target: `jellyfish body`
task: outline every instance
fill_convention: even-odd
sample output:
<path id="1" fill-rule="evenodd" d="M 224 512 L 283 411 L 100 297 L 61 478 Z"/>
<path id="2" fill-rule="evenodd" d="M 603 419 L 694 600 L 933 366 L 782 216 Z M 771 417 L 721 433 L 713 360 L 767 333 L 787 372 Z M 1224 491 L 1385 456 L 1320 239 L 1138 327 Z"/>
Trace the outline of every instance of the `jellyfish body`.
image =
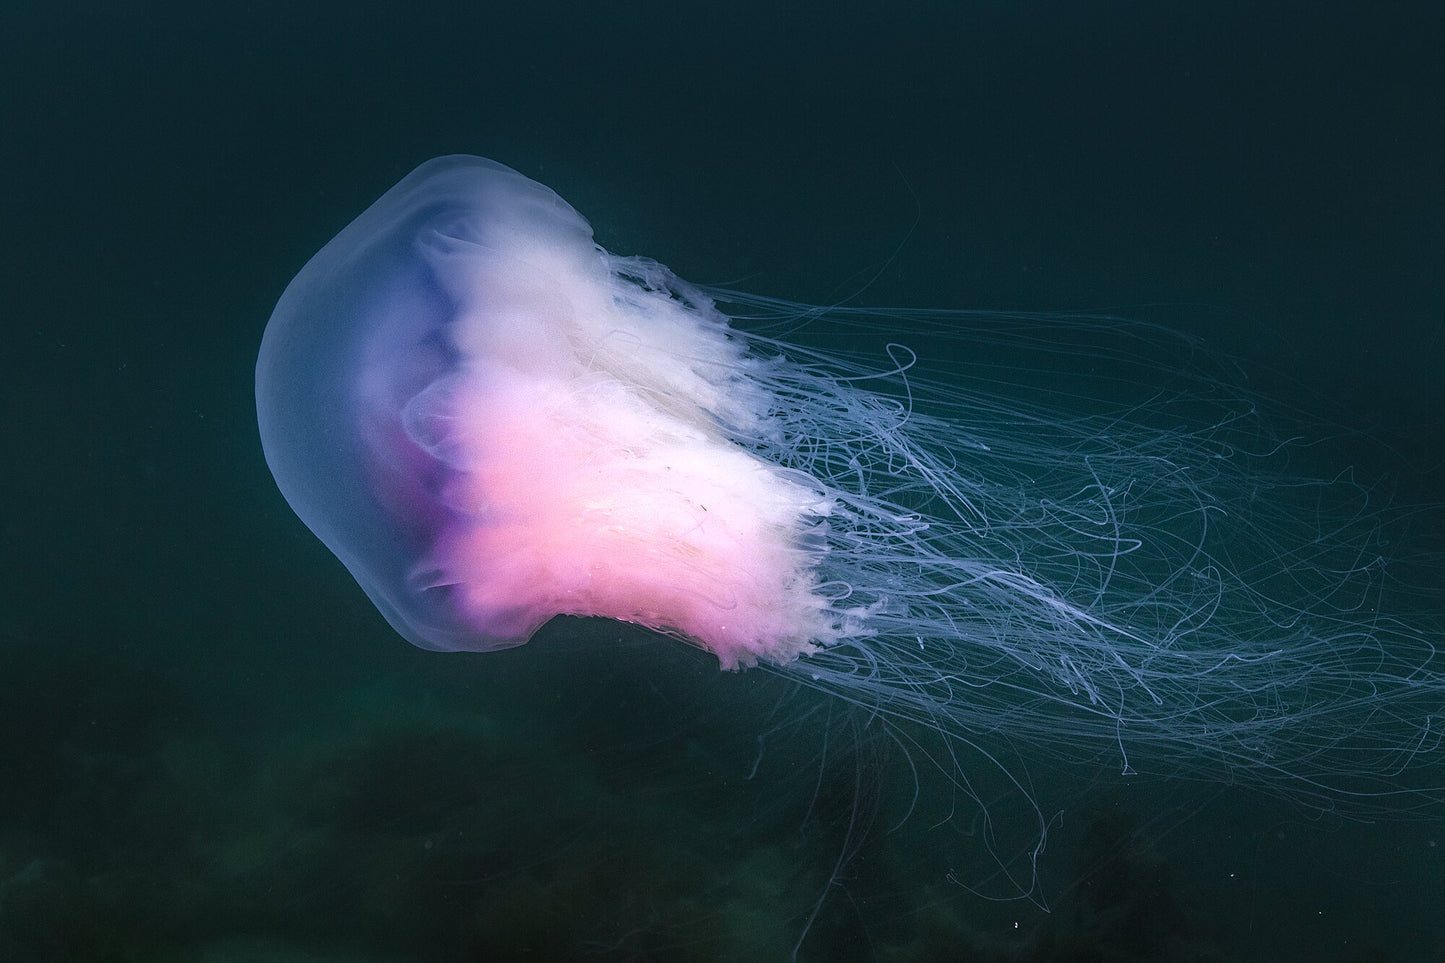
<path id="1" fill-rule="evenodd" d="M 918 721 L 965 741 L 987 732 L 1050 747 L 1168 760 L 1168 768 L 1292 782 L 1309 795 L 1396 793 L 1398 772 L 1438 752 L 1435 718 L 1445 676 L 1426 635 L 1378 613 L 1378 525 L 1361 490 L 1344 479 L 1302 480 L 1277 471 L 1278 446 L 1233 414 L 1197 421 L 1075 409 L 1067 399 L 1024 401 L 984 381 L 927 380 L 896 360 L 873 366 L 743 329 L 717 308 L 723 298 L 776 322 L 810 313 L 806 307 L 691 286 L 649 259 L 613 256 L 595 243 L 587 221 L 551 190 L 491 160 L 451 155 L 421 165 L 324 247 L 287 288 L 267 326 L 257 366 L 257 408 L 266 459 L 291 507 L 343 562 L 397 632 L 424 649 L 483 651 L 521 644 L 555 615 L 606 616 L 677 636 L 714 653 L 725 669 L 763 663 L 886 717 Z M 1015 318 L 984 335 L 1041 338 L 1038 319 Z M 864 317 L 834 310 L 843 325 Z"/>
<path id="2" fill-rule="evenodd" d="M 344 562 L 397 631 L 426 648 L 487 650 L 524 643 L 545 621 L 562 614 L 605 616 L 681 635 L 711 650 L 726 666 L 792 659 L 849 631 L 849 617 L 831 609 L 817 582 L 830 499 L 811 479 L 766 461 L 736 439 L 767 432 L 775 399 L 750 376 L 764 361 L 750 357 L 711 304 L 650 261 L 612 257 L 594 244 L 588 223 L 552 191 L 501 165 L 473 157 L 444 157 L 421 166 L 327 246 L 288 288 L 267 327 L 257 371 L 258 412 L 268 462 L 293 508 Z"/>

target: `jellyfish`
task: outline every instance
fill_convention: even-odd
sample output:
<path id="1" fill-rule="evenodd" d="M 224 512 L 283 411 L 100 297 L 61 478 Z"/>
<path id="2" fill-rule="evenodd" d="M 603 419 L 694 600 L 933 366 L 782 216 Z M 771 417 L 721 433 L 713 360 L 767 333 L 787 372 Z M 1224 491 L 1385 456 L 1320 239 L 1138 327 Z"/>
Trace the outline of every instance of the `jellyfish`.
<path id="1" fill-rule="evenodd" d="M 1313 477 L 1292 468 L 1293 449 L 1263 428 L 1255 404 L 1206 378 L 1160 378 L 1138 397 L 1120 397 L 1145 382 L 1111 376 L 1099 398 L 1072 387 L 1098 361 L 1149 367 L 1128 345 L 1158 336 L 1116 319 L 810 306 L 686 282 L 650 258 L 613 255 L 595 242 L 588 221 L 548 187 L 490 159 L 457 155 L 424 162 L 329 242 L 288 285 L 266 327 L 256 368 L 257 411 L 265 458 L 290 507 L 344 564 L 396 632 L 425 650 L 485 652 L 523 644 L 557 616 L 601 617 L 641 626 L 712 653 L 721 669 L 775 671 L 884 720 L 918 726 L 972 747 L 994 737 L 1072 759 L 1107 759 L 1123 773 L 1144 769 L 1279 786 L 1327 807 L 1347 798 L 1386 809 L 1440 799 L 1427 774 L 1438 768 L 1445 671 L 1426 630 L 1384 608 L 1389 558 L 1370 490 L 1346 473 Z M 1020 387 L 988 353 L 1014 341 L 1064 361 L 1032 389 Z M 908 334 L 945 340 L 974 364 L 928 364 Z"/>

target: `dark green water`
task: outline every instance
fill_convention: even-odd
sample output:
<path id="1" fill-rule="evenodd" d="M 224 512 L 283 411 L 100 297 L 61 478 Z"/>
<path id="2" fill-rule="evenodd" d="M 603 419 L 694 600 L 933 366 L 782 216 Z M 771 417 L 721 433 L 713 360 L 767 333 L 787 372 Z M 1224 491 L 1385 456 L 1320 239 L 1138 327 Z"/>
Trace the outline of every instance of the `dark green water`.
<path id="1" fill-rule="evenodd" d="M 1253 386 L 1345 429 L 1326 457 L 1382 481 L 1402 504 L 1445 501 L 1445 67 L 1445 18 L 1430 4 L 1360 10 L 1346 4 L 926 4 L 542 4 L 514 8 L 296 4 L 191 6 L 74 4 L 0 12 L 0 276 L 5 322 L 0 598 L 0 958 L 9 960 L 434 961 L 589 958 L 750 959 L 801 959 L 1216 960 L 1421 960 L 1445 955 L 1445 813 L 1361 823 L 1310 814 L 1223 786 L 1122 779 L 1113 768 L 1026 762 L 1047 808 L 1063 810 L 1040 865 L 1041 907 L 977 897 L 998 888 L 965 820 L 937 823 L 948 797 L 924 774 L 922 814 L 893 829 L 913 787 L 905 760 L 831 709 L 761 673 L 722 675 L 701 653 L 607 625 L 556 624 L 528 648 L 484 657 L 428 654 L 399 641 L 274 489 L 255 432 L 251 373 L 262 328 L 286 281 L 336 231 L 422 159 L 453 151 L 489 155 L 553 187 L 586 215 L 609 250 L 655 256 L 683 277 L 818 303 L 854 294 L 869 304 L 1114 312 L 1174 324 L 1241 359 Z"/>

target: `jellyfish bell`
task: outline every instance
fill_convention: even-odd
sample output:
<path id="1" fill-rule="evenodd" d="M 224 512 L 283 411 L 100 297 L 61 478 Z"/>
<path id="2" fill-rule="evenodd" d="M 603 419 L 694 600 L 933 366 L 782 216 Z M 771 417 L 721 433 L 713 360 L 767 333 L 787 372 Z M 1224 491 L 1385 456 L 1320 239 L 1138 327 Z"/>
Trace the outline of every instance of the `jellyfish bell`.
<path id="1" fill-rule="evenodd" d="M 328 243 L 287 287 L 266 328 L 256 369 L 257 408 L 265 456 L 288 503 L 346 566 L 395 630 L 423 649 L 487 651 L 522 644 L 556 615 L 604 616 L 679 637 L 715 655 L 724 669 L 763 665 L 890 719 L 919 723 L 972 748 L 984 732 L 1090 759 L 1107 752 L 1126 773 L 1147 756 L 1170 770 L 1295 785 L 1302 794 L 1379 800 L 1407 792 L 1439 799 L 1429 785 L 1402 786 L 1399 773 L 1439 754 L 1436 713 L 1445 673 L 1426 634 L 1378 612 L 1380 528 L 1365 491 L 1342 476 L 1315 482 L 1279 472 L 1277 442 L 1248 428 L 1248 408 L 1193 423 L 1176 417 L 1168 395 L 1145 399 L 1164 410 L 1153 419 L 1129 407 L 1078 408 L 1066 395 L 1027 399 L 989 382 L 922 378 L 904 348 L 873 358 L 816 351 L 735 323 L 717 306 L 725 300 L 775 323 L 817 313 L 808 307 L 690 285 L 647 258 L 613 256 L 595 243 L 588 222 L 553 191 L 498 163 L 465 155 L 425 162 Z M 1067 326 L 1016 318 L 1013 326 L 969 328 L 978 337 L 1051 341 Z M 839 308 L 827 314 L 845 328 L 873 317 Z M 938 315 L 894 312 L 922 326 Z M 970 315 L 943 315 L 956 328 Z"/>
<path id="2" fill-rule="evenodd" d="M 267 326 L 257 367 L 258 413 L 267 461 L 292 507 L 348 567 L 395 629 L 419 647 L 449 650 L 490 650 L 523 643 L 557 615 L 603 616 L 682 636 L 715 653 L 724 667 L 787 661 L 862 630 L 856 618 L 831 603 L 816 573 L 834 500 L 811 478 L 765 459 L 745 441 L 768 436 L 777 400 L 759 377 L 772 362 L 751 355 L 708 299 L 650 260 L 612 257 L 594 243 L 588 222 L 550 190 L 491 160 L 461 156 L 431 160 L 396 186 L 321 251 L 289 286 Z"/>

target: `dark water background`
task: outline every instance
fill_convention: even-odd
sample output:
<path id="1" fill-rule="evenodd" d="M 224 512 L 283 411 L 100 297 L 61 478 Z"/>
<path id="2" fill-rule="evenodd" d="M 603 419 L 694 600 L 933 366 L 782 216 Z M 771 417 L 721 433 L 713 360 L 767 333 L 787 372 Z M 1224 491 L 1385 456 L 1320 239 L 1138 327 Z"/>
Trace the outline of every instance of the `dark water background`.
<path id="1" fill-rule="evenodd" d="M 251 368 L 265 319 L 290 276 L 336 231 L 422 159 L 458 151 L 492 156 L 553 187 L 589 218 L 609 250 L 655 256 L 683 277 L 819 303 L 854 294 L 875 304 L 1114 312 L 1174 324 L 1243 359 L 1254 389 L 1302 405 L 1344 430 L 1331 454 L 1410 503 L 1445 500 L 1445 31 L 1439 5 L 1307 3 L 539 4 L 394 4 L 9 4 L 0 15 L 0 287 L 4 312 L 0 565 L 0 958 L 11 960 L 785 959 L 806 930 L 801 959 L 1421 960 L 1445 955 L 1443 819 L 1360 823 L 1307 814 L 1228 787 L 1123 779 L 1106 766 L 1036 772 L 1066 805 L 1039 870 L 1049 914 L 1027 901 L 989 902 L 969 887 L 996 883 L 969 844 L 974 827 L 916 818 L 890 833 L 911 786 L 903 760 L 865 737 L 856 753 L 849 721 L 761 673 L 721 675 L 703 654 L 617 627 L 559 623 L 525 649 L 481 657 L 426 654 L 399 641 L 274 490 L 255 434 Z"/>

